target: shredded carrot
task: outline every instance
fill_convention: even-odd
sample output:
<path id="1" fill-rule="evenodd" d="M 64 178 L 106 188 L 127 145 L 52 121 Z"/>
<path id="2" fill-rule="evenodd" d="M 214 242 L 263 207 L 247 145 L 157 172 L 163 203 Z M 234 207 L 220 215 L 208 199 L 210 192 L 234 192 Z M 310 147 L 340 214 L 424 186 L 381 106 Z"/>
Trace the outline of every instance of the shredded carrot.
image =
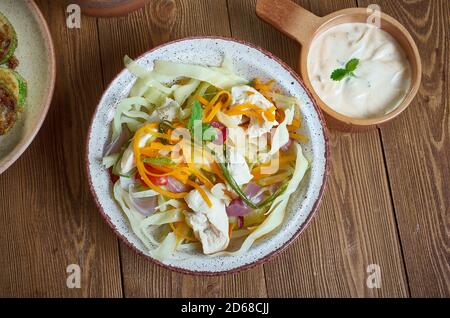
<path id="1" fill-rule="evenodd" d="M 161 138 L 169 140 L 172 138 L 167 134 L 165 134 L 157 132 L 151 129 L 145 129 L 145 132 L 154 136 L 158 138 Z M 146 127 L 145 125 L 144 127 Z"/>
<path id="2" fill-rule="evenodd" d="M 217 162 L 214 162 L 212 166 L 213 167 L 212 169 L 215 174 L 223 181 L 224 181 L 225 184 L 226 182 L 226 180 Z"/>
<path id="3" fill-rule="evenodd" d="M 233 113 L 234 111 L 249 110 L 253 110 L 257 112 L 263 112 L 264 110 L 260 107 L 251 103 L 245 103 L 243 104 L 238 104 L 233 106 L 233 108 L 227 111 L 225 111 L 225 114 L 229 115 Z"/>
<path id="4" fill-rule="evenodd" d="M 276 120 L 275 119 L 275 114 L 276 108 L 277 107 L 273 106 L 269 108 L 264 111 L 264 116 L 265 116 L 267 120 L 272 121 Z"/>
<path id="5" fill-rule="evenodd" d="M 235 105 L 232 109 L 225 111 L 225 114 L 230 116 L 237 115 L 245 115 L 249 117 L 256 117 L 260 122 L 264 122 L 264 117 L 261 115 L 264 114 L 265 118 L 270 121 L 275 121 L 275 115 L 274 113 L 276 109 L 275 105 L 267 109 L 264 109 L 256 105 L 249 103 L 245 103 L 243 104 Z"/>
<path id="6" fill-rule="evenodd" d="M 219 101 L 212 109 L 208 115 L 204 118 L 204 122 L 209 122 L 214 118 L 217 113 L 222 107 L 223 106 L 222 102 Z"/>
<path id="7" fill-rule="evenodd" d="M 172 175 L 173 171 L 174 170 L 165 171 L 167 172 L 161 171 L 161 173 L 160 174 L 158 170 L 158 173 L 150 171 L 144 165 L 143 172 L 147 175 L 149 175 L 155 177 L 160 177 Z M 152 167 L 154 168 L 153 165 Z"/>
<path id="8" fill-rule="evenodd" d="M 260 122 L 264 122 L 264 118 L 262 117 L 261 112 L 258 112 L 250 110 L 234 110 L 234 107 L 233 109 L 227 112 L 226 114 L 230 116 L 239 115 L 245 115 L 248 117 L 253 117 L 257 118 Z"/>
<path id="9" fill-rule="evenodd" d="M 145 147 L 147 148 L 142 148 L 141 151 L 141 155 L 143 155 L 147 157 L 154 157 L 158 156 L 158 152 L 154 150 L 149 148 L 150 147 Z"/>
<path id="10" fill-rule="evenodd" d="M 273 103 L 275 103 L 274 102 L 270 93 L 274 91 L 277 91 L 277 89 L 274 89 L 273 86 L 275 82 L 274 80 L 271 80 L 264 83 L 258 78 L 255 78 L 253 82 L 253 87 L 266 98 Z"/>
<path id="11" fill-rule="evenodd" d="M 220 110 L 221 107 L 228 107 L 228 106 L 231 101 L 231 96 L 229 92 L 227 91 L 222 90 L 217 93 L 206 106 L 204 110 L 204 117 L 203 122 L 211 121 L 214 117 L 216 113 Z M 218 103 L 222 103 L 220 107 L 217 106 Z M 213 113 L 212 115 L 213 111 L 215 111 L 214 114 Z"/>
<path id="12" fill-rule="evenodd" d="M 175 145 L 165 145 L 159 142 L 152 142 L 150 145 L 149 149 L 152 150 L 166 150 L 170 151 L 173 150 L 174 146 Z M 145 148 L 141 150 L 145 150 L 147 148 Z"/>
<path id="13" fill-rule="evenodd" d="M 285 118 L 285 113 L 283 109 L 279 108 L 278 107 L 275 113 L 275 117 L 276 119 L 280 124 Z"/>
<path id="14" fill-rule="evenodd" d="M 234 193 L 227 189 L 224 189 L 222 190 L 224 194 L 230 198 L 233 198 L 235 196 Z"/>
<path id="15" fill-rule="evenodd" d="M 173 177 L 179 181 L 185 184 L 188 179 L 190 174 L 189 173 L 185 173 L 184 170 L 179 171 L 175 170 L 173 170 L 171 176 Z"/>
<path id="16" fill-rule="evenodd" d="M 209 103 L 204 97 L 197 95 L 196 98 L 202 105 L 207 105 Z"/>
<path id="17" fill-rule="evenodd" d="M 194 165 L 190 163 L 188 168 L 191 173 L 198 177 L 207 188 L 210 189 L 214 186 L 213 185 L 210 181 L 210 180 L 205 177 L 200 171 L 196 169 Z"/>
<path id="18" fill-rule="evenodd" d="M 187 195 L 187 192 L 174 193 L 166 190 L 152 183 L 146 174 L 147 170 L 144 165 L 141 159 L 141 155 L 140 151 L 139 142 L 143 134 L 148 130 L 153 127 L 151 123 L 142 127 L 136 132 L 133 143 L 133 149 L 137 168 L 139 174 L 141 178 L 148 187 L 161 194 L 165 196 L 170 198 L 174 198 L 178 199 L 183 198 Z"/>

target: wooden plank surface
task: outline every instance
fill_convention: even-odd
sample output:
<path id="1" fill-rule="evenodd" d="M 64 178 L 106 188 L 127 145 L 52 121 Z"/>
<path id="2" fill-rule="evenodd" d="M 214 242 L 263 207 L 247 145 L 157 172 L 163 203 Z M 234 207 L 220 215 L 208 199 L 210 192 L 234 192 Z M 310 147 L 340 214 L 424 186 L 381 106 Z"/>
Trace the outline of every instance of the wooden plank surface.
<path id="1" fill-rule="evenodd" d="M 317 296 L 368 297 L 450 296 L 449 240 L 450 212 L 450 162 L 449 48 L 450 6 L 447 0 L 426 1 L 348 0 L 295 0 L 319 16 L 343 8 L 379 3 L 382 10 L 400 20 L 411 32 L 419 47 L 423 65 L 423 80 L 418 96 L 408 110 L 390 125 L 380 130 L 359 134 L 330 133 L 332 170 L 322 205 L 311 225 L 288 250 L 270 262 L 239 274 L 214 277 L 196 277 L 171 272 L 144 260 L 119 242 L 98 213 L 87 189 L 84 168 L 84 144 L 88 125 L 95 106 L 105 87 L 122 67 L 124 54 L 134 57 L 157 45 L 186 36 L 218 35 L 247 40 L 269 50 L 296 68 L 299 47 L 294 42 L 261 21 L 255 15 L 255 0 L 154 0 L 144 9 L 123 18 L 97 19 L 83 16 L 80 30 L 68 30 L 65 25 L 65 8 L 60 1 L 38 0 L 38 4 L 49 22 L 57 50 L 58 68 L 55 96 L 48 116 L 35 141 L 20 159 L 0 177 L 0 226 L 0 249 L 1 253 L 0 296 L 194 297 L 313 297 Z M 82 276 L 81 289 L 66 288 L 66 266 L 72 263 L 80 264 Z M 382 285 L 380 289 L 369 289 L 366 285 L 368 264 L 378 264 L 381 269 Z"/>
<path id="2" fill-rule="evenodd" d="M 378 3 L 382 11 L 398 19 L 410 32 L 419 48 L 421 55 L 423 71 L 422 82 L 418 95 L 405 113 L 391 124 L 383 128 L 381 132 L 394 204 L 412 297 L 450 297 L 450 136 L 449 74 L 450 52 L 449 40 L 450 28 L 450 6 L 447 0 L 413 2 L 409 1 L 360 1 L 361 6 L 371 3 Z"/>
<path id="3" fill-rule="evenodd" d="M 95 105 L 102 91 L 100 61 L 95 18 L 83 18 L 81 30 L 68 30 L 65 25 L 65 9 L 59 1 L 37 1 L 49 24 L 55 44 L 57 60 L 57 73 L 55 95 L 47 118 L 36 139 L 25 153 L 10 169 L 0 176 L 1 214 L 0 248 L 1 254 L 0 296 L 47 297 L 122 297 L 117 240 L 97 211 L 88 189 L 85 175 L 84 156 L 86 133 Z M 79 264 L 81 271 L 80 289 L 69 289 L 66 284 L 68 264 Z"/>
<path id="4" fill-rule="evenodd" d="M 331 173 L 321 208 L 310 226 L 294 244 L 282 255 L 265 265 L 265 275 L 269 297 L 306 297 L 329 296 L 345 297 L 380 296 L 385 297 L 408 296 L 407 286 L 385 170 L 380 139 L 377 131 L 360 134 L 344 134 L 331 131 Z M 256 0 L 246 1 L 228 0 L 232 35 L 254 43 L 269 50 L 289 63 L 292 67 L 296 67 L 299 50 L 297 44 L 261 21 L 254 14 Z M 357 6 L 354 0 L 326 1 L 295 1 L 317 15 L 322 16 L 342 8 Z M 369 289 L 366 285 L 367 274 L 366 269 L 369 264 L 379 264 L 382 272 L 382 289 Z M 284 273 L 289 273 L 289 279 L 282 279 Z"/>

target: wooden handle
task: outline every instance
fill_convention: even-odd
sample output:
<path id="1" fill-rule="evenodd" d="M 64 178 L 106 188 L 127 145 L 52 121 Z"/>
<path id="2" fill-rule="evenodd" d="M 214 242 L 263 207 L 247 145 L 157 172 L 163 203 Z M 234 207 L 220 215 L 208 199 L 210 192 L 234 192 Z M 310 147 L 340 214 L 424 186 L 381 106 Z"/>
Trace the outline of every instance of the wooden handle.
<path id="1" fill-rule="evenodd" d="M 314 33 L 321 24 L 321 19 L 309 11 L 289 0 L 258 0 L 256 6 L 256 14 L 262 19 L 301 44 L 304 45 L 310 41 Z"/>

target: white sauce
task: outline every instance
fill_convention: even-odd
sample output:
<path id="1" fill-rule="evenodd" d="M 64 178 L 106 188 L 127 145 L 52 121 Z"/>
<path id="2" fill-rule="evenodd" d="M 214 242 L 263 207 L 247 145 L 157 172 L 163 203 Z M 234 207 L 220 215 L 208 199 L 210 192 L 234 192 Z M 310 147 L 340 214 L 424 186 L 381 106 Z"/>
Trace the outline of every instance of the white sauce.
<path id="1" fill-rule="evenodd" d="M 310 80 L 315 91 L 325 104 L 334 110 L 344 115 L 355 118 L 369 118 L 378 117 L 388 113 L 394 109 L 403 101 L 411 86 L 411 66 L 403 50 L 394 38 L 386 32 L 372 25 L 364 23 L 344 23 L 331 28 L 316 38 L 311 45 L 308 55 L 307 67 Z M 353 58 L 360 60 L 353 77 L 346 77 L 339 81 L 333 81 L 330 77 L 334 69 L 345 68 L 345 64 Z"/>

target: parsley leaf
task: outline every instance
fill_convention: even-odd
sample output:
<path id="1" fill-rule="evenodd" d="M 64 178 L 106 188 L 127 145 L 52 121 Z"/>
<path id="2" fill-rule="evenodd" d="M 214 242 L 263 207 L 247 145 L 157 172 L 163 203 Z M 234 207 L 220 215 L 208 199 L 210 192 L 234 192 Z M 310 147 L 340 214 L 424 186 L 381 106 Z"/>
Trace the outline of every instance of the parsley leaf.
<path id="1" fill-rule="evenodd" d="M 346 63 L 345 68 L 346 69 L 343 68 L 335 69 L 331 74 L 330 78 L 335 81 L 339 81 L 348 76 L 354 76 L 354 73 L 353 73 L 356 69 L 359 63 L 359 59 L 353 58 Z"/>
<path id="2" fill-rule="evenodd" d="M 195 101 L 192 108 L 191 116 L 188 123 L 187 127 L 190 131 L 192 136 L 194 136 L 195 127 L 198 125 L 201 125 L 202 136 L 202 140 L 205 141 L 212 141 L 216 139 L 217 137 L 217 131 L 210 125 L 206 123 L 202 123 L 203 113 L 203 109 L 201 105 L 198 101 Z"/>
<path id="3" fill-rule="evenodd" d="M 345 67 L 347 71 L 351 72 L 355 71 L 355 70 L 359 63 L 359 59 L 354 58 L 350 60 L 346 63 Z"/>
<path id="4" fill-rule="evenodd" d="M 187 128 L 191 131 L 192 135 L 194 130 L 194 124 L 195 126 L 196 122 L 201 121 L 203 116 L 203 109 L 201 106 L 200 102 L 196 101 L 195 101 L 192 108 L 191 115 L 189 119 L 188 125 Z"/>
<path id="5" fill-rule="evenodd" d="M 331 77 L 331 79 L 335 81 L 339 81 L 343 79 L 343 78 L 347 76 L 347 74 L 348 74 L 346 69 L 336 69 L 332 72 Z"/>

